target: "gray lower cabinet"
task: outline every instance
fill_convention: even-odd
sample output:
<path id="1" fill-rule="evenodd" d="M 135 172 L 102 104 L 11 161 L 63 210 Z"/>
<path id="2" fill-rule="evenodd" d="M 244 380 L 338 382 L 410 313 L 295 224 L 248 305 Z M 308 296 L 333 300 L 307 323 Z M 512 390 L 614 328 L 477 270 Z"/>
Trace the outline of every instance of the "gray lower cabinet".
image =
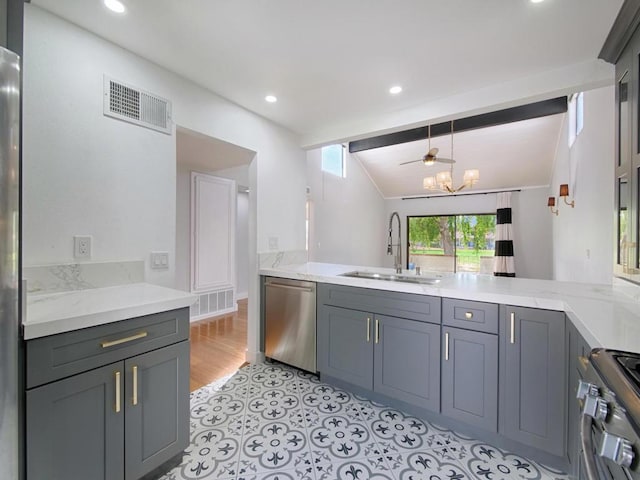
<path id="1" fill-rule="evenodd" d="M 318 312 L 318 369 L 322 374 L 428 409 L 439 411 L 440 397 L 439 355 L 440 349 L 440 325 L 325 305 L 320 305 Z"/>
<path id="2" fill-rule="evenodd" d="M 500 353 L 501 359 L 500 376 L 500 433 L 511 439 L 561 457 L 565 457 L 566 449 L 565 438 L 567 401 L 567 353 L 565 349 L 565 317 L 563 312 L 542 310 L 522 307 L 503 306 L 500 329 Z"/>
<path id="3" fill-rule="evenodd" d="M 27 478 L 33 480 L 103 479 L 108 480 L 123 479 L 124 470 L 124 414 L 116 411 L 116 373 L 120 371 L 119 390 L 125 385 L 122 375 L 124 363 L 119 362 L 27 391 Z"/>
<path id="4" fill-rule="evenodd" d="M 26 393 L 26 441 L 27 477 L 31 480 L 136 480 L 154 471 L 168 461 L 172 461 L 189 445 L 189 364 L 188 309 L 182 309 L 27 341 L 27 372 L 33 386 Z"/>
<path id="5" fill-rule="evenodd" d="M 443 326 L 443 337 L 441 410 L 443 414 L 466 423 L 496 432 L 498 423 L 498 335 Z"/>
<path id="6" fill-rule="evenodd" d="M 373 388 L 373 315 L 369 313 L 337 307 L 323 305 L 318 308 L 317 337 L 317 358 L 319 371 L 327 375 L 370 390 Z"/>
<path id="7" fill-rule="evenodd" d="M 433 411 L 440 411 L 440 325 L 380 315 L 375 315 L 374 366 L 374 391 Z"/>
<path id="8" fill-rule="evenodd" d="M 189 342 L 183 342 L 125 360 L 126 386 L 137 387 L 137 392 L 125 390 L 125 479 L 130 480 L 137 479 L 166 462 L 189 444 L 189 423 L 183 420 L 189 417 Z"/>

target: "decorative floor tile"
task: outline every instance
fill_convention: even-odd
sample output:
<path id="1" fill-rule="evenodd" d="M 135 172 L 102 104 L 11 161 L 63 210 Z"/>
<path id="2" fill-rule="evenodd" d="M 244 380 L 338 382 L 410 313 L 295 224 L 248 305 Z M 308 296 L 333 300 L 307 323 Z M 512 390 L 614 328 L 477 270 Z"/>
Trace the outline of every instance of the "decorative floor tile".
<path id="1" fill-rule="evenodd" d="M 191 394 L 191 442 L 185 453 L 182 463 L 158 480 L 366 480 L 508 480 L 568 480 L 566 475 L 414 417 L 319 381 L 316 376 L 276 363 L 247 365 L 231 377 L 207 386 Z"/>
<path id="2" fill-rule="evenodd" d="M 479 442 L 470 445 L 470 451 L 471 455 L 466 464 L 469 471 L 479 479 L 492 480 L 513 480 L 517 479 L 530 480 L 549 480 L 553 478 L 569 480 L 567 476 L 558 472 L 555 476 L 550 471 L 543 468 L 535 463 L 517 455 L 505 452 L 495 447 Z"/>
<path id="3" fill-rule="evenodd" d="M 459 462 L 440 459 L 431 451 L 419 451 L 417 452 L 400 454 L 392 458 L 387 458 L 390 467 L 394 472 L 398 480 L 469 480 L 477 478 L 470 475 Z"/>
<path id="4" fill-rule="evenodd" d="M 325 464 L 315 470 L 315 476 L 316 480 L 334 480 L 338 479 L 343 480 L 393 480 L 394 476 L 382 457 L 373 457 L 369 458 L 361 458 L 337 461 Z"/>
<path id="5" fill-rule="evenodd" d="M 371 428 L 374 436 L 390 448 L 395 447 L 399 452 L 409 450 L 418 450 L 424 448 L 428 431 L 427 423 L 415 417 L 406 415 L 398 410 L 388 408 L 380 411 L 378 417 L 372 421 Z"/>

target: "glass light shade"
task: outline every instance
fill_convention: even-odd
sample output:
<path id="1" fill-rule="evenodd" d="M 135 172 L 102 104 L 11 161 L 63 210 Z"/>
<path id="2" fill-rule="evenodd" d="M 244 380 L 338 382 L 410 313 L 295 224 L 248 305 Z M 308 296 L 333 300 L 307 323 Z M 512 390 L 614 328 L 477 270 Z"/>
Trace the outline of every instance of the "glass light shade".
<path id="1" fill-rule="evenodd" d="M 436 179 L 438 184 L 442 186 L 447 185 L 451 185 L 452 181 L 451 174 L 449 171 L 444 171 L 436 174 Z"/>
<path id="2" fill-rule="evenodd" d="M 463 179 L 464 183 L 468 185 L 472 185 L 476 183 L 479 179 L 479 170 L 477 169 L 473 169 L 469 170 L 465 170 Z"/>
<path id="3" fill-rule="evenodd" d="M 569 196 L 569 188 L 568 184 L 561 184 L 560 187 L 559 196 L 561 197 L 565 197 Z"/>
<path id="4" fill-rule="evenodd" d="M 435 164 L 435 160 L 431 159 L 432 160 L 424 160 L 423 162 L 425 166 L 433 166 Z"/>
<path id="5" fill-rule="evenodd" d="M 431 176 L 429 177 L 425 177 L 423 180 L 423 188 L 426 189 L 432 190 L 437 188 L 437 185 L 435 177 Z"/>
<path id="6" fill-rule="evenodd" d="M 548 197 L 548 207 L 554 207 L 556 203 L 555 201 L 555 197 Z"/>

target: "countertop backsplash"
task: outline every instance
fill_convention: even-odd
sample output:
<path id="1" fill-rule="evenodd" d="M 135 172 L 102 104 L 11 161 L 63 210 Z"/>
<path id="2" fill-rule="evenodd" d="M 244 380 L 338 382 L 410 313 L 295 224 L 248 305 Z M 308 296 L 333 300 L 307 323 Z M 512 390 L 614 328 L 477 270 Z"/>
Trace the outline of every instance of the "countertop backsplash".
<path id="1" fill-rule="evenodd" d="M 47 294 L 106 287 L 144 282 L 144 261 L 139 259 L 134 261 L 102 262 L 58 264 L 24 267 L 22 272 L 27 284 L 27 293 L 30 295 Z"/>

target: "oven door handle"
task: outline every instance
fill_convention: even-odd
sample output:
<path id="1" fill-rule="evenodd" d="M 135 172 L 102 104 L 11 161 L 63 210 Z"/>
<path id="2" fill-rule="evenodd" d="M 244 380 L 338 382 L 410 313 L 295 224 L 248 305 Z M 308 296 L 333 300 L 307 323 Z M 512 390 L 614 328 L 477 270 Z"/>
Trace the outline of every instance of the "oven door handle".
<path id="1" fill-rule="evenodd" d="M 581 419 L 580 430 L 582 453 L 585 466 L 586 480 L 598 480 L 599 476 L 595 458 L 595 454 L 592 435 L 592 419 L 589 415 L 583 414 Z"/>

